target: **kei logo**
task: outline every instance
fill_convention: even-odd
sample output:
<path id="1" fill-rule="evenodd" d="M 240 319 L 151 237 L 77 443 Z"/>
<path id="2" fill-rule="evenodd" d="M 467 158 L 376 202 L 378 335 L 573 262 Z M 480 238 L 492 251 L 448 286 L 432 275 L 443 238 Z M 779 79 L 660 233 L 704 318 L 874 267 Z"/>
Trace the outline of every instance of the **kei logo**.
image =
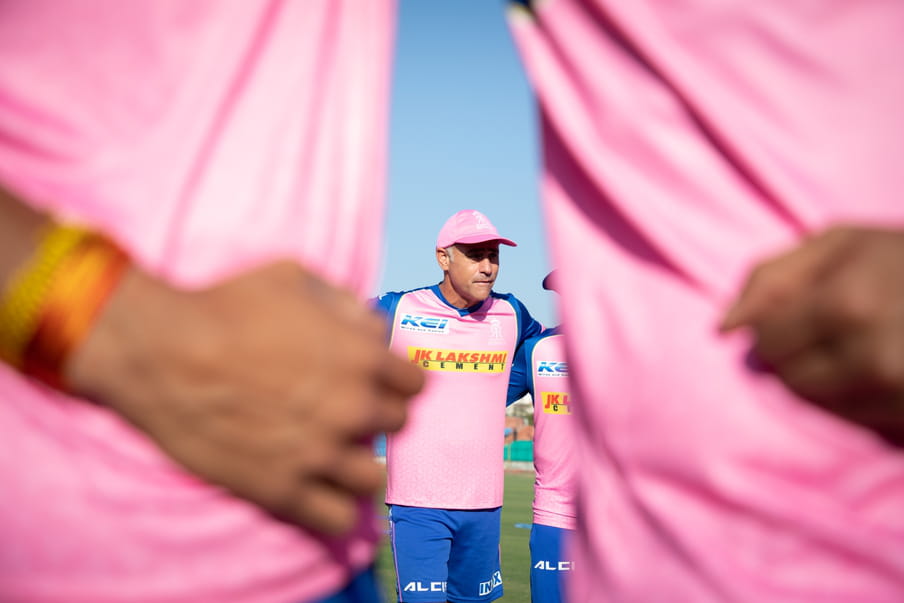
<path id="1" fill-rule="evenodd" d="M 536 376 L 543 376 L 564 377 L 568 377 L 568 367 L 567 362 L 561 361 L 542 361 L 538 363 L 535 372 Z"/>
<path id="2" fill-rule="evenodd" d="M 404 330 L 424 333 L 449 334 L 449 319 L 440 317 L 422 316 L 410 314 L 404 314 L 399 325 L 400 329 Z"/>

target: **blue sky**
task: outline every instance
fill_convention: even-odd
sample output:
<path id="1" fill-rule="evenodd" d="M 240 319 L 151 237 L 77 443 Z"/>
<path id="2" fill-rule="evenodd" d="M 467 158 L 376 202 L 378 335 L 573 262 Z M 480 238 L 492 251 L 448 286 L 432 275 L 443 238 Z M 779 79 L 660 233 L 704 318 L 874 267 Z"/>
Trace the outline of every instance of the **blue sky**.
<path id="1" fill-rule="evenodd" d="M 504 0 L 457 0 L 453 2 L 428 2 L 421 0 L 400 0 L 391 118 L 389 199 L 383 272 L 378 291 L 404 290 L 437 283 L 442 277 L 434 255 L 435 236 L 446 219 L 460 209 L 478 209 L 486 214 L 503 235 L 518 242 L 518 248 L 502 247 L 500 275 L 494 289 L 516 294 L 537 319 L 548 325 L 556 324 L 554 293 L 542 290 L 540 283 L 550 269 L 538 202 L 539 156 L 534 103 L 505 20 Z"/>

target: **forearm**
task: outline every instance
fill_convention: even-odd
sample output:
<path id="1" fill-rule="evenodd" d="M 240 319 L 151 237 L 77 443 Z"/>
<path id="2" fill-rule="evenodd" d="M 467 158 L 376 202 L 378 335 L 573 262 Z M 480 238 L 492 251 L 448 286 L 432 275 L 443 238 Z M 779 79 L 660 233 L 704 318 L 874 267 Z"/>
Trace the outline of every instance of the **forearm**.
<path id="1" fill-rule="evenodd" d="M 178 303 L 177 298 L 189 296 L 163 284 L 133 265 L 123 275 L 94 324 L 77 349 L 73 351 L 63 369 L 65 380 L 71 391 L 112 407 L 134 423 L 141 424 L 141 409 L 146 405 L 152 405 L 154 396 L 166 387 L 158 367 L 153 364 L 155 359 L 173 358 L 186 351 L 185 341 L 191 342 L 190 327 L 181 320 L 185 310 L 174 311 L 173 304 Z M 168 344 L 180 349 L 167 349 Z"/>
<path id="2" fill-rule="evenodd" d="M 33 252 L 38 241 L 39 234 L 43 227 L 50 223 L 48 216 L 35 210 L 27 205 L 24 201 L 0 186 L 0 283 L 7 284 L 14 275 L 26 262 Z"/>
<path id="3" fill-rule="evenodd" d="M 386 323 L 349 293 L 330 284 L 293 262 L 281 262 L 254 269 L 201 291 L 180 290 L 132 265 L 111 241 L 79 229 L 55 228 L 52 220 L 7 194 L 0 201 L 0 245 L 4 284 L 1 300 L 15 300 L 0 309 L 0 351 L 13 350 L 6 361 L 34 377 L 34 343 L 65 342 L 66 346 L 46 346 L 54 352 L 49 384 L 58 379 L 68 391 L 107 405 L 157 443 L 160 449 L 192 472 L 280 516 L 324 532 L 341 533 L 356 526 L 360 497 L 371 496 L 381 485 L 384 473 L 366 442 L 374 433 L 398 431 L 404 422 L 407 401 L 424 384 L 421 370 L 385 349 Z M 4 307 L 14 320 L 3 321 Z M 78 319 L 74 338 L 71 317 Z M 25 304 L 29 312 L 15 310 Z"/>

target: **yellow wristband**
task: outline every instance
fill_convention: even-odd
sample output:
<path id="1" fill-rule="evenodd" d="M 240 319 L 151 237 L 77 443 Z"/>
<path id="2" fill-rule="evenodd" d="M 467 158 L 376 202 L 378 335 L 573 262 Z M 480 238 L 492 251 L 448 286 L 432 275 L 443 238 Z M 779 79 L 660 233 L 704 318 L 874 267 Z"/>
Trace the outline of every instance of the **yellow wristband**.
<path id="1" fill-rule="evenodd" d="M 84 340 L 130 262 L 126 253 L 111 241 L 100 235 L 92 234 L 84 239 L 65 259 L 56 273 L 45 296 L 33 335 L 24 350 L 22 371 L 58 389 L 64 390 L 68 389 L 64 374 L 66 361 L 72 353 Z"/>
<path id="2" fill-rule="evenodd" d="M 70 226 L 55 225 L 48 228 L 31 258 L 25 264 L 9 281 L 0 298 L 0 358 L 15 367 L 22 368 L 25 350 L 33 336 L 39 322 L 42 305 L 58 269 L 65 260 L 91 233 L 86 229 Z"/>

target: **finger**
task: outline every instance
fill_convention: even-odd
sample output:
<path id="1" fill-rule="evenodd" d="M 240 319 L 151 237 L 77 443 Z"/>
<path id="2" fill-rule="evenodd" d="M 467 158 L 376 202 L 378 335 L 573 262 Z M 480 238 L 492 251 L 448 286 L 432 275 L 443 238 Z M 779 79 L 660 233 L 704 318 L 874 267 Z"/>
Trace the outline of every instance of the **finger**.
<path id="1" fill-rule="evenodd" d="M 745 283 L 739 296 L 728 309 L 719 327 L 721 332 L 726 332 L 751 323 L 764 313 L 779 306 L 791 297 L 811 286 L 825 273 L 826 269 L 835 265 L 839 256 L 848 245 L 852 235 L 852 229 L 833 229 L 806 241 L 792 250 L 760 264 L 754 269 Z"/>
<path id="2" fill-rule="evenodd" d="M 755 340 L 753 348 L 755 354 L 766 366 L 776 366 L 788 359 L 804 352 L 808 349 L 820 347 L 827 338 L 825 326 L 818 308 L 819 303 L 806 293 L 804 298 L 789 302 L 783 306 L 764 313 L 752 324 Z"/>
<path id="3" fill-rule="evenodd" d="M 842 407 L 842 403 L 850 389 L 850 377 L 845 365 L 839 357 L 838 351 L 828 346 L 823 345 L 810 349 L 793 357 L 787 358 L 772 366 L 773 370 L 792 391 L 804 398 L 837 413 Z"/>
<path id="4" fill-rule="evenodd" d="M 404 425 L 408 415 L 408 406 L 410 399 L 408 395 L 402 395 L 396 391 L 383 390 L 379 402 L 374 411 L 375 413 L 372 423 L 377 428 L 369 433 L 387 432 L 391 433 L 400 430 Z"/>
<path id="5" fill-rule="evenodd" d="M 330 284 L 310 272 L 303 271 L 300 283 L 305 294 L 310 295 L 330 310 L 335 318 L 355 326 L 355 330 L 362 334 L 385 339 L 387 328 L 386 322 L 375 311 L 349 291 Z"/>
<path id="6" fill-rule="evenodd" d="M 297 262 L 288 258 L 279 258 L 272 261 L 261 266 L 256 269 L 240 274 L 235 280 L 246 278 L 252 278 L 256 279 L 265 278 L 280 281 L 290 282 L 298 279 L 303 271 Z"/>
<path id="7" fill-rule="evenodd" d="M 319 415 L 320 424 L 319 429 L 321 435 L 343 441 L 351 441 L 383 432 L 399 430 L 406 418 L 409 396 L 401 394 L 398 390 L 386 388 L 373 377 L 354 378 L 350 376 L 345 382 L 338 384 L 330 394 L 328 404 Z M 299 415 L 299 420 L 309 420 L 305 415 Z"/>
<path id="8" fill-rule="evenodd" d="M 875 432 L 891 444 L 900 447 L 904 447 L 904 397 L 896 396 L 865 396 L 860 399 L 858 404 L 851 406 L 845 415 L 848 419 L 865 427 Z"/>
<path id="9" fill-rule="evenodd" d="M 313 480 L 307 479 L 299 485 L 298 492 L 292 503 L 285 508 L 284 517 L 291 521 L 328 535 L 337 536 L 346 534 L 357 525 L 359 517 L 359 507 L 357 498 L 327 479 Z"/>
<path id="10" fill-rule="evenodd" d="M 361 328 L 362 332 L 369 335 L 377 338 L 385 346 L 388 340 L 389 328 L 386 317 L 382 312 L 366 306 L 362 306 L 364 314 L 362 317 L 362 324 Z"/>
<path id="11" fill-rule="evenodd" d="M 379 433 L 392 433 L 401 429 L 406 422 L 410 398 L 409 394 L 377 384 L 368 389 L 347 389 L 334 395 L 331 402 L 331 412 L 324 419 L 323 431 L 336 437 L 351 440 L 357 440 L 363 437 L 370 437 Z"/>
<path id="12" fill-rule="evenodd" d="M 828 341 L 777 363 L 773 368 L 789 388 L 802 397 L 846 420 L 869 428 L 885 436 L 899 434 L 904 421 L 904 397 L 876 380 L 872 372 L 874 363 L 867 352 L 870 347 L 867 335 L 861 334 Z"/>
<path id="13" fill-rule="evenodd" d="M 845 388 L 851 400 L 894 400 L 899 397 L 904 398 L 904 342 L 896 335 L 889 336 L 887 324 L 868 328 L 855 326 L 844 331 L 840 331 L 834 340 L 839 352 L 839 375 L 846 379 Z"/>
<path id="14" fill-rule="evenodd" d="M 848 406 L 845 415 L 856 422 L 872 428 L 884 428 L 888 430 L 892 430 L 904 428 L 904 397 L 870 394 L 863 394 L 856 397 L 856 401 L 852 401 Z"/>
<path id="15" fill-rule="evenodd" d="M 374 460 L 374 453 L 369 439 L 367 444 L 358 444 L 352 445 L 338 457 L 334 469 L 328 478 L 337 488 L 355 496 L 373 496 L 385 483 L 385 467 Z"/>
<path id="16" fill-rule="evenodd" d="M 381 358 L 378 367 L 378 382 L 389 391 L 394 391 L 403 396 L 410 397 L 420 392 L 424 387 L 426 380 L 425 372 L 418 366 L 398 356 L 394 353 L 387 351 Z"/>

